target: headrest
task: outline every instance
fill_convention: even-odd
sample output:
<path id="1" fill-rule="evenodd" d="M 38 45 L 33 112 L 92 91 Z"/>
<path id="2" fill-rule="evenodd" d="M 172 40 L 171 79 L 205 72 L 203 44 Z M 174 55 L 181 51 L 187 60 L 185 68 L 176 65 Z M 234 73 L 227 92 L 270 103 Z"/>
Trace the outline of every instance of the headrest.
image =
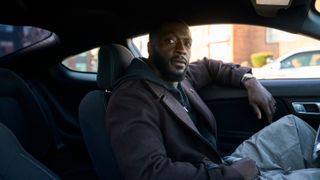
<path id="1" fill-rule="evenodd" d="M 97 83 L 99 88 L 104 89 L 111 89 L 111 88 L 115 81 L 121 77 L 125 73 L 126 69 L 130 64 L 134 57 L 130 51 L 125 47 L 121 45 L 117 44 L 107 44 L 109 45 L 102 46 L 99 51 L 98 56 L 98 62 Z"/>

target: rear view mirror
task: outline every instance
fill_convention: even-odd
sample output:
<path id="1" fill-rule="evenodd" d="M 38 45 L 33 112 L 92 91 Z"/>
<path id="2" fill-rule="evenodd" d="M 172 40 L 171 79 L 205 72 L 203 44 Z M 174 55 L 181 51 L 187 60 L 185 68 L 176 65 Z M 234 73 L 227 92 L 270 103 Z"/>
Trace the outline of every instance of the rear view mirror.
<path id="1" fill-rule="evenodd" d="M 286 9 L 290 7 L 293 0 L 251 0 L 251 2 L 253 5 L 257 14 L 261 15 L 259 16 L 269 17 L 273 17 L 277 15 L 278 11 L 282 9 Z"/>

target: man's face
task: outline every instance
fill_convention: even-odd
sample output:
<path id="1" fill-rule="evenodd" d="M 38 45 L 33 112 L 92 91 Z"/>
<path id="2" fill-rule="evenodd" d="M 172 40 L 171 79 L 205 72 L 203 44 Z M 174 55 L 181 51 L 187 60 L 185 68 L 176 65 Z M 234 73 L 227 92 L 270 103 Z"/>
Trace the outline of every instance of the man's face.
<path id="1" fill-rule="evenodd" d="M 157 69 L 163 78 L 168 81 L 175 82 L 183 80 L 185 76 L 187 68 L 189 64 L 189 60 L 191 52 L 191 47 L 192 43 L 191 34 L 188 27 L 181 23 L 170 23 L 159 31 L 158 35 L 155 41 L 151 43 L 149 51 L 150 59 L 152 60 L 153 64 Z"/>

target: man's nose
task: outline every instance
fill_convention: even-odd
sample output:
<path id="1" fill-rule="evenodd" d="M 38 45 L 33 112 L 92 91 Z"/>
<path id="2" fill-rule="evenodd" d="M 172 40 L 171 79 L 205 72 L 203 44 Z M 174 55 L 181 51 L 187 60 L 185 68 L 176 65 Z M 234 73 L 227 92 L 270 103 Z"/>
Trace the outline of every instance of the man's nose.
<path id="1" fill-rule="evenodd" d="M 176 51 L 182 54 L 186 54 L 187 52 L 186 48 L 183 42 L 182 41 L 178 41 L 176 45 Z"/>

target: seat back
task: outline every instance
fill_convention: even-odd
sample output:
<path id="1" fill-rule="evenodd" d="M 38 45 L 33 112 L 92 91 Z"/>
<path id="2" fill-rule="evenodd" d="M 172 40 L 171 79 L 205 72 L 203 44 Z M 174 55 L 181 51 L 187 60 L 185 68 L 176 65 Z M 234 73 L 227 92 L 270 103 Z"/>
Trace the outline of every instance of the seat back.
<path id="1" fill-rule="evenodd" d="M 0 179 L 14 179 L 12 180 L 19 179 L 31 179 L 52 180 L 56 180 L 61 179 L 57 176 L 38 161 L 32 156 L 28 153 L 25 150 L 21 145 L 13 133 L 4 125 L 0 122 Z"/>
<path id="2" fill-rule="evenodd" d="M 54 142 L 54 138 L 53 131 L 50 127 L 48 120 L 36 97 L 25 81 L 17 75 L 12 71 L 8 69 L 0 68 L 0 82 L 1 86 L 0 91 L 0 122 L 7 126 L 15 135 L 24 148 L 33 156 L 37 159 L 44 159 L 48 153 Z"/>
<path id="3" fill-rule="evenodd" d="M 105 122 L 105 116 L 107 105 L 111 92 L 105 90 L 110 90 L 114 82 L 123 75 L 134 57 L 128 49 L 123 46 L 115 44 L 108 44 L 108 45 L 101 47 L 99 51 L 99 57 L 97 79 L 97 83 L 100 90 L 95 90 L 88 93 L 82 100 L 79 107 L 79 120 L 84 140 L 95 169 L 100 179 L 110 179 L 119 180 L 123 179 L 114 156 L 110 141 L 107 134 Z"/>

